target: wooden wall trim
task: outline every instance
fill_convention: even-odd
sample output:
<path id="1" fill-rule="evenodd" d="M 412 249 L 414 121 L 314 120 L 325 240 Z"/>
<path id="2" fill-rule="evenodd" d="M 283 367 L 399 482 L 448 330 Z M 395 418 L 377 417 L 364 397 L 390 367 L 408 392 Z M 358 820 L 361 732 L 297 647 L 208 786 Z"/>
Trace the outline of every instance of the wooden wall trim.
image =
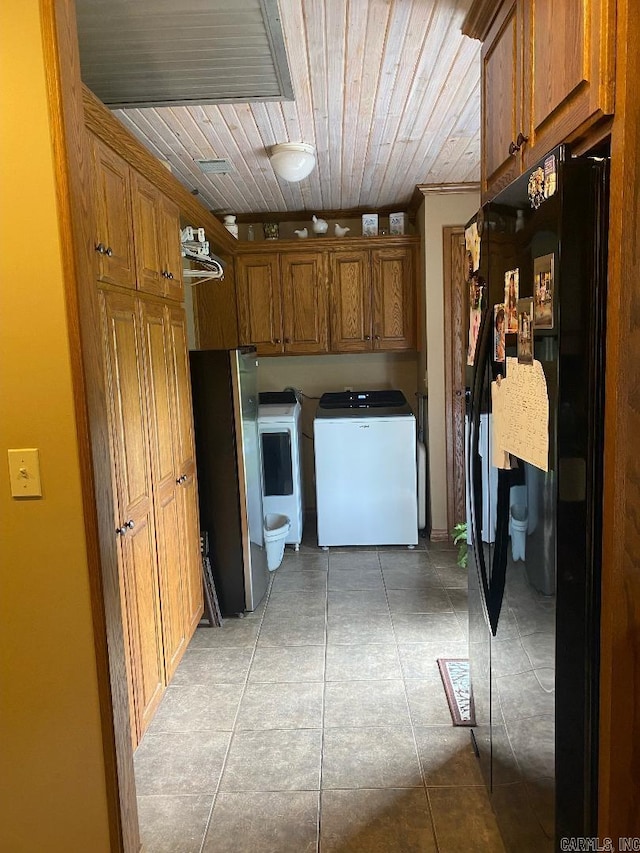
<path id="1" fill-rule="evenodd" d="M 336 238 L 332 237 L 280 240 L 240 241 L 237 253 L 243 256 L 253 254 L 303 252 L 316 253 L 324 251 L 338 252 L 345 251 L 349 252 L 375 249 L 404 248 L 410 246 L 418 247 L 420 243 L 419 235 L 382 235 L 375 237 L 358 237 Z"/>
<path id="2" fill-rule="evenodd" d="M 603 534 L 600 713 L 599 816 L 598 834 L 602 837 L 640 836 L 640 573 L 640 468 L 635 440 L 640 433 L 640 400 L 637 388 L 640 369 L 640 164 L 638 153 L 640 146 L 640 54 L 635 47 L 640 41 L 640 21 L 633 0 L 620 0 L 618 7 L 616 102 L 611 144 L 611 187 L 607 324 Z"/>
<path id="3" fill-rule="evenodd" d="M 68 0 L 40 0 L 56 175 L 56 189 L 61 233 L 70 238 L 61 240 L 72 371 L 80 466 L 82 473 L 83 522 L 86 539 L 100 705 L 111 850 L 126 853 L 137 853 L 140 846 L 132 752 L 129 731 L 128 702 L 113 509 L 113 499 L 102 356 L 93 265 L 93 210 L 91 202 L 91 162 L 84 130 L 82 95 L 74 4 Z"/>
<path id="4" fill-rule="evenodd" d="M 445 226 L 443 230 L 443 274 L 445 401 L 445 425 L 447 480 L 447 522 L 449 531 L 466 517 L 464 495 L 464 462 L 461 473 L 459 462 L 461 455 L 464 459 L 464 421 L 460 424 L 460 412 L 464 402 L 464 388 L 460 387 L 461 375 L 464 387 L 465 355 L 463 344 L 465 335 L 463 310 L 466 300 L 461 292 L 459 272 L 454 266 L 454 245 L 459 249 L 464 264 L 464 226 Z"/>
<path id="5" fill-rule="evenodd" d="M 461 29 L 462 33 L 474 39 L 484 41 L 499 8 L 504 0 L 476 0 L 472 4 L 463 22 Z"/>
<path id="6" fill-rule="evenodd" d="M 207 237 L 218 254 L 226 252 L 233 255 L 237 249 L 237 242 L 217 218 L 201 205 L 197 198 L 193 195 L 150 153 L 88 88 L 83 85 L 82 90 L 85 126 L 119 154 L 125 160 L 179 206 L 182 217 L 191 225 L 205 228 Z"/>

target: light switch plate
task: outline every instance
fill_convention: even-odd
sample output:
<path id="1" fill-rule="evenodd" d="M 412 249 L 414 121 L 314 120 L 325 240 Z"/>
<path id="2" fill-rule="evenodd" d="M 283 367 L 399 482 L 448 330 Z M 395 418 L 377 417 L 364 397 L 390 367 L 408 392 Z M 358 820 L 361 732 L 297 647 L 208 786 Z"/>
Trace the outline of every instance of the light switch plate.
<path id="1" fill-rule="evenodd" d="M 27 448 L 23 449 L 8 449 L 11 490 L 12 497 L 41 497 L 42 493 L 39 460 L 39 452 L 37 448 Z"/>

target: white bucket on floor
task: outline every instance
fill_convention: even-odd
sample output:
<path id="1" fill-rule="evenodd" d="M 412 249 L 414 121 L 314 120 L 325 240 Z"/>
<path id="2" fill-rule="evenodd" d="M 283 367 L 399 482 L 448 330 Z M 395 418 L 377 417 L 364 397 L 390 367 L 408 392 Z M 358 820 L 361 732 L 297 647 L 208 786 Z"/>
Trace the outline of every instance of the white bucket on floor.
<path id="1" fill-rule="evenodd" d="M 289 517 L 280 514 L 272 513 L 266 515 L 264 521 L 264 534 L 267 558 L 267 563 L 269 571 L 273 571 L 278 568 L 282 561 L 284 553 L 285 541 L 291 525 Z"/>
<path id="2" fill-rule="evenodd" d="M 514 561 L 520 560 L 525 561 L 526 541 L 528 529 L 528 511 L 526 506 L 518 504 L 511 506 L 510 528 L 511 534 L 511 541 L 512 557 Z"/>

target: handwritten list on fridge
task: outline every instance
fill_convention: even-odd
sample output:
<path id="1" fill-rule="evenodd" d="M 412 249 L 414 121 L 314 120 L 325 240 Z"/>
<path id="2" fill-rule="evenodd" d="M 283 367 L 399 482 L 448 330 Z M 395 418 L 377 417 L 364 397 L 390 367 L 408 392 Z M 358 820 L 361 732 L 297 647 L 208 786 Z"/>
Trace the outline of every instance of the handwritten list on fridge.
<path id="1" fill-rule="evenodd" d="M 539 361 L 534 360 L 532 364 L 519 364 L 516 358 L 508 357 L 506 361 L 506 376 L 500 383 L 492 382 L 493 446 L 494 466 L 506 467 L 504 454 L 511 454 L 543 470 L 548 471 L 549 437 L 549 402 L 546 381 L 542 366 Z"/>

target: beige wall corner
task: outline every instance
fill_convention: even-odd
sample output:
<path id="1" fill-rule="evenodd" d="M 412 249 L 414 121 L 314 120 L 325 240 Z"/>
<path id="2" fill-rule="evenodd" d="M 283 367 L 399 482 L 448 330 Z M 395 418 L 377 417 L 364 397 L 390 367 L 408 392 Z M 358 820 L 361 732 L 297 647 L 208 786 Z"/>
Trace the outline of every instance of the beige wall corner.
<path id="1" fill-rule="evenodd" d="M 423 310 L 421 321 L 424 325 L 423 341 L 418 372 L 419 382 L 424 375 L 428 395 L 426 432 L 429 472 L 429 497 L 431 521 L 430 528 L 440 535 L 447 530 L 447 490 L 445 414 L 444 360 L 443 237 L 442 229 L 446 226 L 464 225 L 477 211 L 480 205 L 480 195 L 477 189 L 452 192 L 432 192 L 423 187 L 425 198 L 418 215 L 419 229 L 422 235 L 424 283 Z"/>
<path id="2" fill-rule="evenodd" d="M 106 853 L 110 848 L 107 800 L 78 449 L 61 245 L 58 215 L 40 19 L 42 3 L 3 4 L 0 14 L 0 76 L 1 82 L 0 181 L 3 202 L 0 206 L 0 437 L 0 540 L 2 544 L 0 572 L 0 782 L 0 849 L 19 853 L 29 851 Z M 17 500 L 10 495 L 7 448 L 39 448 L 43 497 Z"/>

